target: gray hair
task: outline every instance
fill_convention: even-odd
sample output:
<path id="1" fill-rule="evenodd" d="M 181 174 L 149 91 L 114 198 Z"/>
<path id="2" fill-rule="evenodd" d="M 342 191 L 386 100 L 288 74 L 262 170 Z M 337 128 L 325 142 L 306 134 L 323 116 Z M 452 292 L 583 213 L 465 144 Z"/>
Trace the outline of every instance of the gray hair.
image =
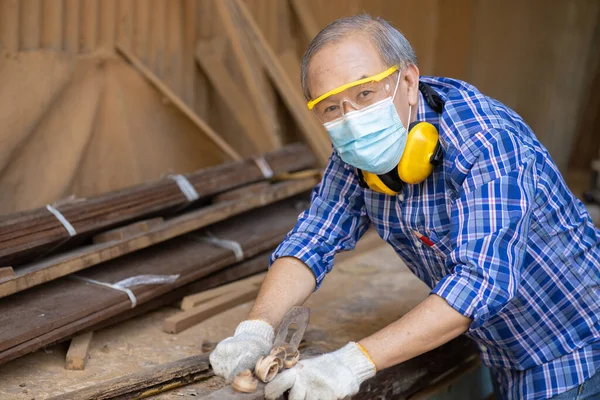
<path id="1" fill-rule="evenodd" d="M 308 66 L 313 56 L 326 45 L 340 40 L 354 33 L 361 33 L 370 38 L 380 55 L 383 62 L 389 66 L 398 65 L 402 67 L 412 64 L 417 65 L 417 58 L 414 51 L 405 36 L 389 23 L 380 17 L 375 18 L 367 14 L 363 14 L 339 19 L 330 23 L 312 40 L 302 58 L 301 65 L 301 84 L 304 96 L 308 100 L 312 99 L 308 87 Z"/>

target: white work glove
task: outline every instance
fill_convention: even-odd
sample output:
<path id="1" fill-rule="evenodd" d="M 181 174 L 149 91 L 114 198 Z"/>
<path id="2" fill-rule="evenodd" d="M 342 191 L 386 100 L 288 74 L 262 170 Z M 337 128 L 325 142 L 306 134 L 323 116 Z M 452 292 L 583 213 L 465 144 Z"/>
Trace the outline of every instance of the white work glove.
<path id="1" fill-rule="evenodd" d="M 280 373 L 265 388 L 265 399 L 276 399 L 290 388 L 289 400 L 306 400 L 304 399 L 333 400 L 342 399 L 357 393 L 362 382 L 374 376 L 376 372 L 375 366 L 355 342 L 351 342 L 335 352 L 325 354 L 312 359 L 304 360 L 297 363 L 295 367 Z"/>
<path id="2" fill-rule="evenodd" d="M 209 360 L 215 374 L 221 376 L 230 381 L 240 372 L 244 370 L 249 369 L 253 371 L 256 363 L 260 357 L 268 355 L 272 347 L 274 339 L 274 331 L 273 327 L 264 321 L 256 320 L 248 320 L 239 324 L 233 336 L 225 339 L 218 344 L 210 355 Z"/>

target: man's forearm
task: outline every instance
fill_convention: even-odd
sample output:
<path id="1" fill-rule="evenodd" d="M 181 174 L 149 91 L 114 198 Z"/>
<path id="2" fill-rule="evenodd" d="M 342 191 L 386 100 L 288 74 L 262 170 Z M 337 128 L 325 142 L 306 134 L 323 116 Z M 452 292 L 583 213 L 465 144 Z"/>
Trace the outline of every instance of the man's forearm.
<path id="1" fill-rule="evenodd" d="M 285 315 L 293 306 L 302 304 L 314 290 L 316 283 L 313 272 L 304 263 L 297 259 L 292 257 L 283 257 L 276 260 L 267 274 L 256 300 L 247 319 L 253 320 L 257 319 L 267 322 L 276 329 Z"/>
<path id="2" fill-rule="evenodd" d="M 430 295 L 429 297 L 397 321 L 359 342 L 367 351 L 376 365 L 378 371 L 408 360 L 435 348 L 453 339 L 466 331 L 469 327 L 472 321 L 455 310 L 442 298 L 436 295 Z"/>

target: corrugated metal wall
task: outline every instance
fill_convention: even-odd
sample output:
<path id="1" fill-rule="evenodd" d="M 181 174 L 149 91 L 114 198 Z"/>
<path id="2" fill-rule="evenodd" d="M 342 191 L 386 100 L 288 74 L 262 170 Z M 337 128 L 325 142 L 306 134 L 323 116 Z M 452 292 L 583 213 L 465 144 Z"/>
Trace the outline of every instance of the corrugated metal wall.
<path id="1" fill-rule="evenodd" d="M 18 110 L 0 111 L 3 126 L 0 130 L 0 192 L 15 191 L 43 171 L 57 170 L 54 161 L 32 162 L 26 160 L 48 152 L 68 152 L 73 160 L 62 168 L 73 171 L 44 196 L 34 202 L 22 201 L 36 191 L 25 190 L 9 202 L 0 201 L 0 213 L 27 207 L 73 193 L 84 196 L 154 178 L 169 171 L 180 172 L 223 161 L 210 155 L 211 147 L 191 125 L 173 109 L 163 111 L 171 116 L 162 118 L 160 108 L 170 108 L 164 98 L 147 90 L 127 65 L 113 53 L 115 44 L 120 43 L 135 54 L 182 99 L 214 128 L 240 153 L 249 154 L 257 151 L 242 133 L 244 127 L 232 117 L 232 101 L 223 101 L 195 60 L 196 44 L 225 37 L 226 33 L 214 0 L 0 0 L 0 48 L 6 60 L 0 61 L 0 81 L 4 91 L 13 86 L 15 100 L 9 100 Z M 298 61 L 308 41 L 306 19 L 298 18 L 298 6 L 312 17 L 315 30 L 341 16 L 367 12 L 390 20 L 405 33 L 417 52 L 422 74 L 446 75 L 467 80 L 520 112 L 546 145 L 561 167 L 566 167 L 588 78 L 586 63 L 600 44 L 593 42 L 593 30 L 599 19 L 600 2 L 593 0 L 395 0 L 245 0 L 266 38 L 294 79 L 299 76 Z M 63 118 L 88 111 L 85 128 L 74 127 L 72 135 L 84 137 L 70 150 L 68 137 L 60 149 L 35 129 L 48 123 L 49 113 L 68 87 L 89 104 L 98 103 L 87 111 L 75 107 L 72 113 L 65 112 Z M 225 71 L 239 89 L 232 93 L 239 107 L 270 113 L 280 121 L 283 143 L 300 138 L 287 112 L 278 105 L 278 97 L 270 87 L 265 89 L 270 110 L 252 103 L 237 61 L 225 39 L 220 53 Z M 90 83 L 72 88 L 73 74 L 88 55 L 101 58 L 96 68 L 102 76 L 99 88 Z M 19 74 L 2 73 L 14 67 L 9 61 L 19 64 L 25 77 L 37 74 L 39 80 L 28 85 L 2 83 L 19 78 Z M 159 134 L 158 127 L 176 126 L 179 133 Z M 46 140 L 43 150 L 31 151 L 32 142 Z M 25 94 L 30 92 L 40 104 L 33 107 Z M 35 173 L 11 172 L 14 168 L 29 168 Z M 43 54 L 39 60 L 27 53 Z M 114 124 L 101 127 L 104 119 Z M 118 112 L 123 123 L 114 122 Z M 123 102 L 122 107 L 114 106 L 116 100 Z M 31 72 L 36 63 L 44 65 Z"/>

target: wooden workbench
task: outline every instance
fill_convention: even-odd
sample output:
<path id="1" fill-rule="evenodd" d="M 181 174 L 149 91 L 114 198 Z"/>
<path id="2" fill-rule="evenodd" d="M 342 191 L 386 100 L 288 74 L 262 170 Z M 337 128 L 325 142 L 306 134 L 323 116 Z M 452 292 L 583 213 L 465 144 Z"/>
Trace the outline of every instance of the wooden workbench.
<path id="1" fill-rule="evenodd" d="M 251 303 L 246 303 L 212 318 L 177 335 L 162 333 L 162 320 L 178 311 L 175 307 L 166 307 L 95 333 L 90 350 L 90 358 L 84 371 L 68 371 L 64 369 L 66 343 L 21 358 L 0 367 L 0 398 L 39 400 L 99 383 L 139 370 L 199 354 L 203 341 L 218 341 L 232 334 L 236 326 L 248 313 Z M 428 288 L 409 272 L 390 246 L 386 245 L 370 231 L 355 251 L 337 257 L 335 269 L 325 280 L 322 287 L 306 302 L 311 310 L 311 321 L 305 337 L 311 347 L 323 352 L 337 349 L 352 340 L 358 340 L 380 329 L 399 318 L 427 296 Z M 455 344 L 451 343 L 438 353 L 439 357 L 427 357 L 381 372 L 377 384 L 364 385 L 362 398 L 392 398 L 399 389 L 410 387 L 414 391 L 427 386 L 441 376 L 446 374 L 474 358 L 474 349 L 460 337 Z M 155 396 L 158 399 L 170 399 L 174 396 L 199 397 L 209 394 L 223 387 L 223 381 L 217 377 Z M 461 347 L 459 357 L 452 350 L 453 345 Z"/>

